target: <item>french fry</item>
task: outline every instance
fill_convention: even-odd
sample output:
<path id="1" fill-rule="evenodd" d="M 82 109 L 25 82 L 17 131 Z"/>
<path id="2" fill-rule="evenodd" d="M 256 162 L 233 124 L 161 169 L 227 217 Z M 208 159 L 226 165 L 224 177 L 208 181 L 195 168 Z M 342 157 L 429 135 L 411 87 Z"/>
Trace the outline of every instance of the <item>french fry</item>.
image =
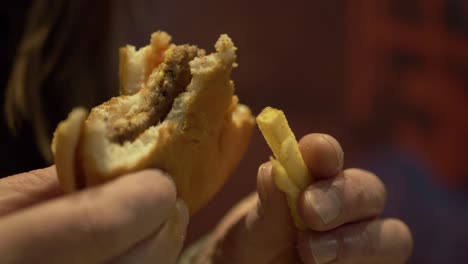
<path id="1" fill-rule="evenodd" d="M 283 112 L 280 110 L 269 107 L 266 107 L 256 118 L 259 127 L 263 135 L 274 155 L 285 168 L 288 174 L 296 185 L 301 189 L 306 188 L 310 183 L 309 173 L 301 154 L 299 148 L 296 138 L 289 126 L 288 122 Z"/>
<path id="2" fill-rule="evenodd" d="M 294 136 L 290 136 L 281 144 L 281 148 L 280 153 L 278 159 L 285 168 L 291 178 L 296 185 L 302 190 L 306 189 L 310 184 L 310 177 L 308 169 L 304 161 L 297 142 Z"/>
<path id="3" fill-rule="evenodd" d="M 294 135 L 291 130 L 288 124 L 286 117 L 282 111 L 270 107 L 266 107 L 256 118 L 258 125 L 275 157 L 278 158 L 280 153 L 281 145 L 286 139 L 292 135 L 294 138 Z"/>
<path id="4" fill-rule="evenodd" d="M 299 197 L 301 190 L 292 182 L 287 173 L 285 169 L 277 159 L 271 158 L 272 167 L 272 171 L 275 183 L 278 188 L 286 194 L 288 205 L 290 209 L 292 217 L 297 228 L 302 231 L 305 230 L 305 226 L 302 220 L 299 215 L 297 205 L 297 201 Z"/>
<path id="5" fill-rule="evenodd" d="M 283 112 L 280 110 L 269 107 L 266 107 L 257 117 L 257 123 L 264 137 L 277 160 L 271 159 L 273 165 L 272 170 L 274 177 L 275 183 L 281 191 L 285 192 L 294 222 L 299 230 L 304 230 L 304 225 L 298 213 L 297 206 L 297 201 L 301 191 L 305 190 L 311 181 L 308 169 L 300 152 L 296 138 L 289 126 L 288 122 Z"/>

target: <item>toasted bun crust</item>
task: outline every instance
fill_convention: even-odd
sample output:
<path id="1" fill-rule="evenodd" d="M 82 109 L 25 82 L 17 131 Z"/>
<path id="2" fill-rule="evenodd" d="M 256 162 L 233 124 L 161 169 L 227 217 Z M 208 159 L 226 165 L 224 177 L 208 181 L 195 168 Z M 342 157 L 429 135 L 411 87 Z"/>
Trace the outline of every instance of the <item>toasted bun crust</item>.
<path id="1" fill-rule="evenodd" d="M 55 131 L 52 143 L 52 152 L 55 158 L 57 174 L 62 187 L 65 192 L 69 192 L 77 190 L 76 165 L 76 154 L 83 129 L 84 122 L 88 114 L 86 110 L 82 108 L 75 108 L 69 115 L 66 121 L 61 122 Z"/>
<path id="2" fill-rule="evenodd" d="M 130 45 L 120 48 L 119 53 L 119 69 L 120 91 L 121 95 L 133 94 L 139 91 L 146 82 L 147 82 L 148 78 L 154 69 L 164 61 L 164 52 L 170 47 L 171 36 L 164 32 L 159 31 L 152 34 L 150 45 L 143 47 L 137 51 L 134 46 Z"/>
<path id="3" fill-rule="evenodd" d="M 191 79 L 185 90 L 176 97 L 167 116 L 157 124 L 149 124 L 148 111 L 143 106 L 148 99 L 149 89 L 162 81 L 164 77 L 163 70 L 176 50 L 175 45 L 169 44 L 170 38 L 166 33 L 159 32 L 152 35 L 151 45 L 137 51 L 129 46 L 120 50 L 120 61 L 121 95 L 91 110 L 85 122 L 83 110 L 75 110 L 66 121 L 61 124 L 56 131 L 53 146 L 57 168 L 60 180 L 66 190 L 76 190 L 76 179 L 83 179 L 86 186 L 96 185 L 123 174 L 149 168 L 157 168 L 165 171 L 173 177 L 180 197 L 186 202 L 191 213 L 199 209 L 218 191 L 229 175 L 233 171 L 245 152 L 254 126 L 254 119 L 248 107 L 238 103 L 238 98 L 234 94 L 233 83 L 229 77 L 236 58 L 236 49 L 228 35 L 221 35 L 215 46 L 216 52 L 205 56 L 202 50 L 189 63 Z M 109 132 L 119 121 L 138 126 L 145 125 L 146 129 L 135 137 L 123 142 L 116 142 L 109 137 Z M 151 75 L 146 74 L 151 67 Z"/>

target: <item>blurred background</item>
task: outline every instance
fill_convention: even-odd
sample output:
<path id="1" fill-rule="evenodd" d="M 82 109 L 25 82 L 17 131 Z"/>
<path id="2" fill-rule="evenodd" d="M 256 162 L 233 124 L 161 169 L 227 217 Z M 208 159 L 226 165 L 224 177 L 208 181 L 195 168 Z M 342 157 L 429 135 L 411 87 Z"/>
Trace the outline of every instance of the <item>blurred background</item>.
<path id="1" fill-rule="evenodd" d="M 345 151 L 345 167 L 360 167 L 374 171 L 385 183 L 389 194 L 385 216 L 402 218 L 411 227 L 415 241 L 415 250 L 410 263 L 456 263 L 468 259 L 468 171 L 467 165 L 468 131 L 468 2 L 463 0 L 395 0 L 263 1 L 240 0 L 223 2 L 212 0 L 188 1 L 96 1 L 86 0 L 32 1 L 19 0 L 5 3 L 0 13 L 0 29 L 4 39 L 0 44 L 0 98 L 2 113 L 0 128 L 0 177 L 44 166 L 51 162 L 48 148 L 53 130 L 74 106 L 81 105 L 92 107 L 117 94 L 117 48 L 129 43 L 138 46 L 146 45 L 153 30 L 164 30 L 172 34 L 174 43 L 193 43 L 210 51 L 219 34 L 227 32 L 237 45 L 239 67 L 233 73 L 237 93 L 242 102 L 250 106 L 255 114 L 268 105 L 283 109 L 298 137 L 313 132 L 329 133 L 341 142 Z M 207 207 L 191 219 L 188 241 L 193 241 L 210 230 L 238 200 L 255 190 L 256 168 L 271 155 L 258 130 L 243 161 L 222 190 Z"/>

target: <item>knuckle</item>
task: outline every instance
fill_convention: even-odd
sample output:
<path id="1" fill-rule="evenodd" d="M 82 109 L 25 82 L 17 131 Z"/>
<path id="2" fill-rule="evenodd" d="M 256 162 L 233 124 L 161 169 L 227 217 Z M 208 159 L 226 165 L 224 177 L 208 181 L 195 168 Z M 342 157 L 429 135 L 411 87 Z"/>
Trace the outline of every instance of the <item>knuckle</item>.
<path id="1" fill-rule="evenodd" d="M 360 237 L 362 245 L 362 252 L 369 252 L 369 255 L 373 255 L 377 253 L 377 245 L 379 244 L 377 240 L 378 240 L 374 233 L 372 228 L 369 227 L 371 226 L 368 226 L 362 230 L 364 231 L 362 232 Z"/>
<path id="2" fill-rule="evenodd" d="M 346 207 L 346 198 L 344 192 L 345 181 L 342 176 L 338 176 L 338 178 L 330 180 L 322 181 L 315 183 L 306 190 L 307 193 L 303 195 L 300 201 L 301 206 L 304 208 L 305 219 L 304 220 L 307 226 L 313 230 L 318 231 L 325 231 L 330 230 L 342 224 L 347 218 L 349 211 Z M 319 207 L 334 208 L 327 210 L 326 209 L 329 221 L 325 221 L 321 215 L 320 216 Z M 315 193 L 314 199 L 309 198 L 309 193 Z M 325 203 L 327 206 L 319 205 L 317 208 L 317 204 Z"/>
<path id="3" fill-rule="evenodd" d="M 350 227 L 344 227 L 339 229 L 339 236 L 338 236 L 341 240 L 341 249 L 339 253 L 339 259 L 342 260 L 366 259 L 373 258 L 379 254 L 378 249 L 379 245 L 378 236 L 376 236 L 371 223 L 364 224 Z"/>
<path id="4" fill-rule="evenodd" d="M 365 170 L 359 169 L 348 169 L 345 173 L 345 177 L 353 184 L 348 184 L 353 199 L 348 199 L 353 202 L 353 207 L 354 206 L 358 206 L 362 209 L 367 211 L 368 214 L 375 215 L 380 214 L 384 208 L 386 203 L 387 195 L 386 189 L 384 184 L 377 175 Z M 352 211 L 357 212 L 354 207 Z"/>

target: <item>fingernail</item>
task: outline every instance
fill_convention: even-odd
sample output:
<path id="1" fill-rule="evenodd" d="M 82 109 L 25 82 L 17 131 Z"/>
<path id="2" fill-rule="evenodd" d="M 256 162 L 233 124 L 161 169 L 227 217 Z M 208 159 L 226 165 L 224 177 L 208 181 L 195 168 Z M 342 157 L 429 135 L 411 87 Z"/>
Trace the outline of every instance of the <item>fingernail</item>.
<path id="1" fill-rule="evenodd" d="M 327 164 L 328 170 L 331 174 L 335 174 L 336 173 L 340 170 L 342 169 L 344 161 L 344 153 L 340 145 L 336 139 L 326 134 L 323 134 L 322 137 L 331 145 L 334 150 L 336 154 L 336 159 L 330 159 L 328 160 L 329 164 Z"/>
<path id="2" fill-rule="evenodd" d="M 315 210 L 320 217 L 324 224 L 328 224 L 338 217 L 341 212 L 342 203 L 341 199 L 333 188 L 321 189 L 323 188 L 313 188 L 305 191 L 305 201 L 307 204 L 306 206 Z"/>
<path id="3" fill-rule="evenodd" d="M 325 264 L 330 262 L 336 259 L 338 254 L 339 247 L 338 240 L 335 235 L 326 235 L 318 238 L 312 237 L 309 241 L 309 245 L 311 253 L 314 259 L 315 263 L 320 264 Z"/>
<path id="4" fill-rule="evenodd" d="M 272 170 L 272 167 L 270 162 L 267 162 L 263 164 L 259 167 L 258 174 L 259 176 L 264 177 L 270 175 Z"/>

